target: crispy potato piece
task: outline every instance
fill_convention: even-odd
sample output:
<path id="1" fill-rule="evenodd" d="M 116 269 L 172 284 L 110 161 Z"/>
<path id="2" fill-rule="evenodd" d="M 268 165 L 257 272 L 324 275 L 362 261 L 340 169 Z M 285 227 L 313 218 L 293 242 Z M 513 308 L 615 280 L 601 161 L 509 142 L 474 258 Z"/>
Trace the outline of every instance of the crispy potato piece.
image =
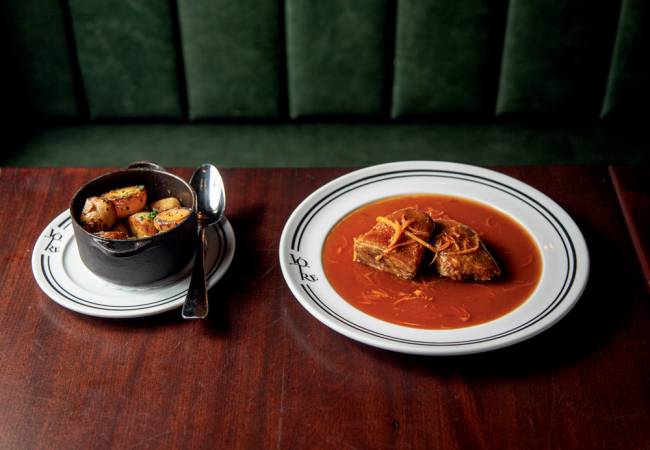
<path id="1" fill-rule="evenodd" d="M 142 211 L 131 215 L 128 218 L 128 224 L 131 232 L 135 237 L 140 238 L 152 236 L 158 232 L 154 224 L 151 212 Z"/>
<path id="2" fill-rule="evenodd" d="M 111 231 L 118 232 L 122 232 L 127 235 L 127 238 L 130 234 L 130 231 L 128 227 L 124 222 L 125 221 L 118 220 L 117 222 Z"/>
<path id="3" fill-rule="evenodd" d="M 181 203 L 177 198 L 173 197 L 168 197 L 159 200 L 151 204 L 151 208 L 157 210 L 155 211 L 162 212 L 174 208 L 181 208 Z"/>
<path id="4" fill-rule="evenodd" d="M 127 233 L 120 231 L 99 231 L 101 232 L 93 233 L 100 237 L 111 239 L 122 240 L 127 240 L 128 238 L 129 237 Z"/>
<path id="5" fill-rule="evenodd" d="M 136 185 L 113 190 L 103 194 L 102 198 L 111 201 L 115 207 L 118 219 L 119 218 L 127 217 L 144 209 L 147 199 L 147 194 L 143 185 Z"/>
<path id="6" fill-rule="evenodd" d="M 115 208 L 111 202 L 99 197 L 91 197 L 86 200 L 80 216 L 80 220 L 86 230 L 93 232 L 110 230 L 113 226 L 116 220 L 117 216 Z"/>
<path id="7" fill-rule="evenodd" d="M 174 208 L 158 213 L 153 220 L 155 228 L 159 231 L 166 231 L 170 229 L 175 227 L 182 222 L 191 214 L 192 210 L 188 208 Z"/>

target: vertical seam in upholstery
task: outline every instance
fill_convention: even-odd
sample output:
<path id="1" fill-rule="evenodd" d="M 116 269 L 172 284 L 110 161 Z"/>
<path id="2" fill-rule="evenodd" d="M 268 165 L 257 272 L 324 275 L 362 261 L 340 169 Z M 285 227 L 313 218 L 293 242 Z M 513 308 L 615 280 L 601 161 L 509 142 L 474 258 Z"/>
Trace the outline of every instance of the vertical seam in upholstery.
<path id="1" fill-rule="evenodd" d="M 614 39 L 610 60 L 608 73 L 602 98 L 601 107 L 599 118 L 604 119 L 608 111 L 606 110 L 608 101 L 611 93 L 610 92 L 614 68 L 615 57 L 617 53 L 622 32 L 621 22 L 622 22 L 626 0 L 622 0 L 620 4 L 619 17 L 618 16 L 617 28 Z"/>
<path id="2" fill-rule="evenodd" d="M 503 77 L 504 73 L 504 67 L 506 55 L 506 45 L 508 40 L 511 18 L 511 11 L 512 3 L 516 0 L 507 0 L 506 17 L 504 31 L 504 36 L 503 40 L 497 80 L 497 88 L 494 107 L 494 116 L 499 116 L 502 87 L 504 83 Z"/>
<path id="3" fill-rule="evenodd" d="M 286 98 L 287 110 L 289 119 L 296 119 L 291 96 L 291 53 L 289 48 L 291 39 L 290 31 L 289 8 L 290 10 L 289 0 L 283 1 L 283 3 L 284 27 L 285 58 L 286 90 Z"/>
<path id="4" fill-rule="evenodd" d="M 278 78 L 277 82 L 278 86 L 278 119 L 282 119 L 290 117 L 288 91 L 288 69 L 287 46 L 286 28 L 285 5 L 285 0 L 278 0 L 278 26 L 277 61 Z"/>
<path id="5" fill-rule="evenodd" d="M 70 57 L 70 63 L 73 74 L 73 84 L 75 95 L 75 101 L 77 108 L 78 118 L 86 122 L 90 120 L 90 109 L 78 55 L 71 11 L 68 0 L 60 0 L 59 2 L 62 12 L 68 53 Z"/>
<path id="6" fill-rule="evenodd" d="M 176 62 L 177 88 L 181 112 L 181 120 L 185 121 L 189 119 L 189 107 L 187 79 L 185 72 L 185 67 L 182 42 L 181 29 L 179 13 L 178 0 L 169 0 L 169 5 L 171 14 L 172 36 L 172 42 L 175 50 Z"/>
<path id="7" fill-rule="evenodd" d="M 492 9 L 490 19 L 490 27 L 489 46 L 490 58 L 494 58 L 494 65 L 490 59 L 488 67 L 489 73 L 487 81 L 482 87 L 481 110 L 480 114 L 490 114 L 494 119 L 497 104 L 502 62 L 503 59 L 507 17 L 509 1 L 507 0 L 491 3 Z M 491 111 L 488 109 L 491 104 Z"/>
<path id="8" fill-rule="evenodd" d="M 386 23 L 386 35 L 384 39 L 386 46 L 385 54 L 386 60 L 384 64 L 385 79 L 383 85 L 383 100 L 382 98 L 383 107 L 382 116 L 390 120 L 393 116 L 392 109 L 393 105 L 394 85 L 396 65 L 395 62 L 397 41 L 398 0 L 388 0 Z"/>

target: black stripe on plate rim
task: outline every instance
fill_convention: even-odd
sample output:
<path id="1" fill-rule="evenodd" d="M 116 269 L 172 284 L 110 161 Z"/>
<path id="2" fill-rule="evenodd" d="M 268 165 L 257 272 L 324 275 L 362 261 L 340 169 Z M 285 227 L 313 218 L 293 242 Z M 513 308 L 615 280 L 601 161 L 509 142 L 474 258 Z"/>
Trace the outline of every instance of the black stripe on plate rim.
<path id="1" fill-rule="evenodd" d="M 64 220 L 57 225 L 60 228 L 62 228 L 65 223 L 69 221 L 70 221 L 70 223 L 66 224 L 69 225 L 71 224 L 71 216 L 69 214 Z M 67 226 L 66 227 L 67 229 Z"/>
<path id="2" fill-rule="evenodd" d="M 473 180 L 455 176 L 441 175 L 437 178 L 452 178 L 479 184 L 498 190 L 524 203 L 535 211 L 548 222 L 557 234 L 563 245 L 568 267 L 571 269 L 575 264 L 575 249 L 569 234 L 566 230 L 564 226 L 555 215 L 538 202 L 513 188 L 510 189 L 523 196 L 519 197 L 513 193 L 505 189 L 498 186 L 493 186 L 482 181 Z M 310 222 L 325 206 L 341 196 L 354 190 L 367 185 L 392 179 L 402 178 L 421 175 L 397 175 L 367 182 L 349 189 L 331 198 L 314 212 L 305 224 L 298 239 L 297 251 L 299 252 L 301 240 Z M 564 239 L 569 242 L 571 249 L 572 259 Z M 575 277 L 575 266 L 571 273 L 572 279 L 570 285 Z M 570 275 L 567 271 L 563 288 L 566 284 L 566 278 Z M 558 226 L 562 229 L 563 234 L 558 230 Z M 323 201 L 326 197 L 313 206 Z M 549 215 L 553 220 L 549 220 Z M 313 211 L 313 207 L 309 210 Z M 335 190 L 332 194 L 337 192 Z M 296 235 L 294 232 L 294 239 Z M 531 203 L 532 200 L 535 204 Z"/>
<path id="3" fill-rule="evenodd" d="M 394 337 L 373 331 L 347 320 L 330 309 L 316 294 L 309 286 L 301 284 L 302 288 L 313 302 L 327 314 L 336 320 L 350 327 L 367 334 L 387 340 L 410 344 L 429 346 L 455 346 L 468 345 L 498 339 L 521 331 L 535 324 L 547 316 L 559 306 L 566 297 L 572 286 L 576 275 L 576 256 L 575 247 L 571 238 L 561 221 L 543 205 L 528 195 L 502 183 L 482 177 L 455 172 L 457 174 L 493 182 L 518 193 L 524 198 L 519 197 L 505 189 L 490 185 L 484 182 L 455 176 L 439 175 L 445 178 L 454 178 L 481 184 L 497 189 L 522 201 L 535 210 L 546 219 L 558 235 L 564 247 L 568 268 L 563 284 L 557 295 L 549 305 L 540 313 L 526 322 L 514 328 L 495 335 L 473 340 L 441 343 L 437 342 L 431 342 L 417 341 Z M 341 193 L 330 199 L 313 213 L 304 226 L 298 242 L 298 250 L 304 231 L 310 222 L 322 208 L 335 199 L 344 194 L 362 186 L 389 179 L 417 176 L 422 176 L 422 172 L 438 172 L 436 171 L 412 170 L 410 171 L 400 171 L 377 174 L 348 184 L 330 193 L 321 199 L 304 215 L 294 233 L 293 242 L 295 242 L 298 231 L 309 214 L 321 203 L 338 192 L 358 182 L 398 172 L 411 172 L 411 175 L 400 175 L 383 178 L 358 185 Z M 552 217 L 562 230 L 563 235 L 558 229 L 554 223 L 537 207 L 530 202 L 536 203 L 545 213 Z M 566 243 L 565 238 L 570 248 L 570 254 Z M 448 173 L 452 171 L 440 171 Z"/>
<path id="4" fill-rule="evenodd" d="M 554 300 L 541 313 L 522 324 L 512 329 L 504 331 L 495 335 L 485 337 L 471 340 L 461 341 L 438 342 L 432 341 L 418 341 L 391 336 L 371 330 L 355 323 L 334 312 L 308 285 L 300 284 L 302 288 L 317 306 L 328 315 L 342 323 L 363 333 L 387 340 L 413 345 L 439 347 L 445 347 L 469 345 L 496 340 L 522 331 L 543 319 L 551 313 L 561 304 L 569 290 L 567 289 L 562 295 L 558 294 Z"/>
<path id="5" fill-rule="evenodd" d="M 51 257 L 47 255 L 47 266 L 45 263 L 45 255 L 41 254 L 41 269 L 49 286 L 58 294 L 73 303 L 92 309 L 114 311 L 131 311 L 146 310 L 151 308 L 165 305 L 181 298 L 187 293 L 187 289 L 164 299 L 154 301 L 149 303 L 124 307 L 106 307 L 107 305 L 95 303 L 89 300 L 78 297 L 63 288 L 52 272 L 50 262 Z M 218 237 L 221 244 L 219 254 L 216 261 L 207 276 L 208 278 L 212 276 L 221 265 L 225 256 L 228 245 L 222 225 L 219 223 L 216 228 Z"/>
<path id="6" fill-rule="evenodd" d="M 456 176 L 443 175 L 437 177 L 460 179 L 464 181 L 481 184 L 491 188 L 496 189 L 516 198 L 530 207 L 543 217 L 551 226 L 555 231 L 563 244 L 568 267 L 571 272 L 571 280 L 567 289 L 568 291 L 572 285 L 575 278 L 575 259 L 575 249 L 569 234 L 562 223 L 546 208 L 534 199 L 527 195 L 513 188 L 509 188 L 523 197 L 520 197 L 509 191 L 498 186 L 493 186 L 482 181 L 456 177 Z M 390 179 L 415 176 L 422 176 L 420 173 L 408 175 L 399 175 L 372 181 L 356 186 L 341 193 L 330 199 L 313 213 L 302 229 L 297 247 L 299 252 L 300 243 L 303 235 L 309 224 L 322 208 L 337 198 L 360 187 Z M 314 205 L 310 210 L 311 211 L 318 205 L 344 187 L 334 191 L 326 196 Z M 566 285 L 566 281 L 569 276 L 569 272 L 567 272 L 560 294 Z M 571 256 L 564 240 L 568 241 L 571 248 Z M 551 217 L 555 222 L 551 221 L 544 213 Z M 561 233 L 555 223 L 561 228 L 563 233 Z M 382 177 L 385 173 L 376 175 Z M 297 229 L 293 236 L 296 237 Z M 306 214 L 301 221 L 302 222 L 306 216 Z M 406 171 L 399 171 L 400 173 Z M 484 179 L 484 177 L 478 177 Z"/>
<path id="7" fill-rule="evenodd" d="M 292 237 L 291 250 L 300 251 L 300 246 L 305 230 L 311 221 L 325 206 L 341 196 L 361 187 L 383 181 L 400 178 L 407 178 L 425 176 L 437 178 L 446 178 L 462 180 L 484 185 L 508 194 L 524 202 L 524 200 L 511 192 L 511 190 L 530 201 L 526 203 L 531 207 L 530 202 L 534 203 L 561 224 L 547 208 L 537 200 L 526 194 L 506 184 L 486 177 L 460 172 L 435 169 L 411 169 L 407 170 L 391 171 L 373 175 L 356 180 L 338 188 L 328 193 L 320 199 L 303 215 L 296 228 Z M 348 189 L 347 188 L 356 184 L 357 185 Z"/>

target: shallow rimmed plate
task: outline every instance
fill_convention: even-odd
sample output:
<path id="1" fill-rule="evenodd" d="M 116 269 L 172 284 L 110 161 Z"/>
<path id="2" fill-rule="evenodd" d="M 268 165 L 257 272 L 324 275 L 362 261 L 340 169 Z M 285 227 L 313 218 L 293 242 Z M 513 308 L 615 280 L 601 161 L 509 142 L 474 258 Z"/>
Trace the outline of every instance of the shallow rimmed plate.
<path id="1" fill-rule="evenodd" d="M 181 306 L 184 301 L 189 283 L 192 261 L 178 273 L 150 285 L 134 287 L 117 285 L 94 275 L 81 261 L 75 241 L 69 211 L 64 211 L 45 228 L 36 242 L 32 254 L 32 271 L 37 282 L 43 291 L 55 302 L 68 309 L 91 316 L 111 318 L 130 318 L 146 316 L 161 313 Z M 206 234 L 208 242 L 208 248 L 205 256 L 208 286 L 212 287 L 226 272 L 232 261 L 235 249 L 235 238 L 233 228 L 225 217 L 222 222 L 208 228 Z M 187 245 L 195 245 L 192 241 Z"/>
<path id="2" fill-rule="evenodd" d="M 583 235 L 568 214 L 549 197 L 521 181 L 494 171 L 470 165 L 430 161 L 410 161 L 372 166 L 337 178 L 315 191 L 298 206 L 286 223 L 280 241 L 279 257 L 284 278 L 296 298 L 310 314 L 330 328 L 346 336 L 369 345 L 405 353 L 436 355 L 462 354 L 482 352 L 514 344 L 542 332 L 560 320 L 578 301 L 586 285 L 589 271 L 589 256 Z M 392 324 L 370 316 L 350 305 L 332 287 L 324 275 L 322 261 L 322 247 L 331 228 L 349 213 L 365 204 L 384 198 L 408 194 L 439 194 L 463 197 L 489 205 L 507 214 L 528 230 L 539 247 L 543 262 L 541 280 L 530 298 L 515 310 L 493 321 L 465 328 L 446 330 L 424 330 Z"/>

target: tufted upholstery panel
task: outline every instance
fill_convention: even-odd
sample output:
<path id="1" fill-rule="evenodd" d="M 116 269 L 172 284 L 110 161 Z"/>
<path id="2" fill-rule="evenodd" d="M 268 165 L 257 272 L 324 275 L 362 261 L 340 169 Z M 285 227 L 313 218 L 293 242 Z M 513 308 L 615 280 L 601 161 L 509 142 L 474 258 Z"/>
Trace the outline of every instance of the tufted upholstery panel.
<path id="1" fill-rule="evenodd" d="M 461 116 L 481 120 L 505 117 L 578 121 L 635 116 L 649 101 L 648 32 L 650 28 L 648 6 L 644 0 L 465 0 L 457 3 L 440 0 L 238 0 L 159 0 L 137 1 L 109 0 L 8 0 L 2 3 L 4 42 L 9 44 L 17 104 L 35 116 L 76 117 L 82 121 L 107 118 L 166 118 L 175 120 L 263 118 L 283 121 L 305 117 L 416 118 L 433 121 Z"/>
<path id="2" fill-rule="evenodd" d="M 12 97 L 13 103 L 10 109 L 36 116 L 75 117 L 81 114 L 75 88 L 74 66 L 75 61 L 74 50 L 69 47 L 70 39 L 66 32 L 66 12 L 58 0 L 6 0 L 0 3 L 1 37 L 9 56 L 3 69 L 9 81 L 5 85 L 8 95 Z"/>
<path id="3" fill-rule="evenodd" d="M 616 1 L 568 0 L 510 0 L 497 107 L 497 114 L 518 113 L 528 115 L 558 115 L 568 117 L 576 114 L 585 118 L 597 118 L 600 112 L 612 51 L 619 8 Z"/>
<path id="4" fill-rule="evenodd" d="M 177 71 L 178 65 L 174 37 L 174 16 L 169 0 L 126 1 L 122 0 L 104 0 L 91 2 L 86 0 L 69 0 L 75 42 L 91 118 L 138 117 L 182 117 L 181 92 Z"/>
<path id="5" fill-rule="evenodd" d="M 389 94 L 385 81 L 390 69 L 389 60 L 386 50 L 393 37 L 388 35 L 389 0 L 331 0 L 327 1 L 297 0 L 287 0 L 286 9 L 288 74 L 290 109 L 291 117 L 315 115 L 357 115 L 378 116 L 384 113 L 385 100 Z"/>
<path id="6" fill-rule="evenodd" d="M 633 117 L 636 113 L 646 111 L 650 97 L 650 58 L 648 54 L 650 50 L 650 5 L 647 1 L 635 0 L 624 0 L 620 17 L 614 51 L 610 68 L 607 88 L 603 106 L 602 115 L 606 117 L 626 116 L 637 118 L 645 117 L 647 122 L 647 112 L 638 117 Z"/>
<path id="7" fill-rule="evenodd" d="M 282 107 L 284 78 L 280 69 L 284 63 L 282 46 L 284 33 L 279 19 L 281 3 L 274 1 L 240 0 L 182 0 L 178 3 L 183 54 L 189 105 L 189 116 L 193 119 L 240 117 L 279 117 Z"/>
<path id="8" fill-rule="evenodd" d="M 480 115 L 492 115 L 494 108 L 494 97 L 497 86 L 506 5 L 505 1 L 485 0 L 467 0 L 461 9 L 457 3 L 444 0 L 401 0 L 398 5 L 392 113 L 393 117 L 411 116 Z"/>

